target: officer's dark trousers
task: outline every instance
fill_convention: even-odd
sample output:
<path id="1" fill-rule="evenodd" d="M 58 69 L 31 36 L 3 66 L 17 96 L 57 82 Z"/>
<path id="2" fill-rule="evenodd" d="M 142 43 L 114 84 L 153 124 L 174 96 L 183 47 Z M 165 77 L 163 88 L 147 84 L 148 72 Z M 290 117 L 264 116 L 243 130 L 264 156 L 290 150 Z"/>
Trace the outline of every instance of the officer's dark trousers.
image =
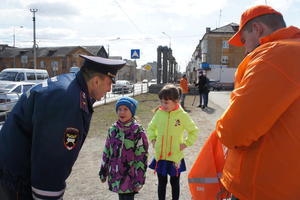
<path id="1" fill-rule="evenodd" d="M 24 195 L 26 194 L 22 194 L 12 190 L 6 186 L 0 183 L 0 200 L 33 200 L 32 195 L 30 194 Z"/>

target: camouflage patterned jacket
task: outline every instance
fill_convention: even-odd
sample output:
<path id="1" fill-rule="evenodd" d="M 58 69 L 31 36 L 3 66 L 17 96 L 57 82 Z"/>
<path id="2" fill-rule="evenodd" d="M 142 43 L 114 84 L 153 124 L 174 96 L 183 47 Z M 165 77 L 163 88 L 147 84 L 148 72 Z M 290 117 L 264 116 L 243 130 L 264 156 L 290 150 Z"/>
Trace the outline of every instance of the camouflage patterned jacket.
<path id="1" fill-rule="evenodd" d="M 109 190 L 119 193 L 130 193 L 135 192 L 136 188 L 141 186 L 145 183 L 146 171 L 147 167 L 148 147 L 148 143 L 146 135 L 142 127 L 133 119 L 133 120 L 127 123 L 123 123 L 119 121 L 113 124 L 111 128 L 109 129 L 103 154 L 101 166 L 99 174 L 101 180 L 107 179 L 109 187 Z"/>

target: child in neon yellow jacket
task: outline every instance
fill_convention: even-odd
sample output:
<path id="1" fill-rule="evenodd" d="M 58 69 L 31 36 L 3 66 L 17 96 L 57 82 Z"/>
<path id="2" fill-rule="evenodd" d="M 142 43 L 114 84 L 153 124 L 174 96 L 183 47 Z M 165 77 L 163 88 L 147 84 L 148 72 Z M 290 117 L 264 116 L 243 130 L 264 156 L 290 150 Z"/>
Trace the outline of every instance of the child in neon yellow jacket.
<path id="1" fill-rule="evenodd" d="M 174 200 L 179 199 L 180 188 L 179 190 L 180 173 L 186 170 L 183 151 L 187 147 L 193 145 L 197 138 L 198 128 L 190 117 L 182 108 L 179 104 L 181 93 L 180 88 L 170 84 L 163 87 L 159 94 L 159 98 L 161 102 L 161 106 L 156 111 L 148 127 L 147 134 L 148 132 L 148 140 L 152 143 L 155 150 L 155 157 L 149 167 L 157 172 L 158 180 L 158 194 L 159 200 L 165 199 L 167 180 L 167 175 L 170 175 L 172 190 L 172 199 Z M 187 137 L 184 137 L 185 130 L 187 133 Z"/>

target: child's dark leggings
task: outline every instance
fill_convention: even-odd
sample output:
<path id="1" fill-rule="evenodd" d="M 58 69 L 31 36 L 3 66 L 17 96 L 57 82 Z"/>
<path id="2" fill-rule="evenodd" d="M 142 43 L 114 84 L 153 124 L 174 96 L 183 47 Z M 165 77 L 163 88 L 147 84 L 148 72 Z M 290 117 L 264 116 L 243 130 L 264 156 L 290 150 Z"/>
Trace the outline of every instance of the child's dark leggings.
<path id="1" fill-rule="evenodd" d="M 119 200 L 134 200 L 134 197 L 135 193 L 127 193 L 123 194 L 119 194 Z"/>
<path id="2" fill-rule="evenodd" d="M 158 174 L 158 196 L 159 200 L 165 200 L 166 196 L 166 188 L 168 180 L 167 176 L 163 176 Z M 172 189 L 172 200 L 177 200 L 179 199 L 180 189 L 180 183 L 179 185 L 180 180 L 180 176 L 176 177 L 177 176 L 170 176 L 170 181 Z"/>

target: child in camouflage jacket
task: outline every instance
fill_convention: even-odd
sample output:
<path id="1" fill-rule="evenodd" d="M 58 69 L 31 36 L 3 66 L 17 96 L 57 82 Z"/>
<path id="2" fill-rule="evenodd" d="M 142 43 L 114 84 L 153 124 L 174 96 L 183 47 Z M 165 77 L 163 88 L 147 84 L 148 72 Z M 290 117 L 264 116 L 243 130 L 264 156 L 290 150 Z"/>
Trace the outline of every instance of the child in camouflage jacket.
<path id="1" fill-rule="evenodd" d="M 137 106 L 137 102 L 135 99 L 128 97 L 123 97 L 118 100 L 116 104 L 116 111 L 119 118 L 117 122 L 115 122 L 109 130 L 103 154 L 101 167 L 100 170 L 99 175 L 102 182 L 108 181 L 109 189 L 110 190 L 119 194 L 119 199 L 122 200 L 124 199 L 133 200 L 135 195 L 142 187 L 145 181 L 147 165 L 148 147 L 148 143 L 146 135 L 141 125 L 137 123 L 134 117 Z"/>

